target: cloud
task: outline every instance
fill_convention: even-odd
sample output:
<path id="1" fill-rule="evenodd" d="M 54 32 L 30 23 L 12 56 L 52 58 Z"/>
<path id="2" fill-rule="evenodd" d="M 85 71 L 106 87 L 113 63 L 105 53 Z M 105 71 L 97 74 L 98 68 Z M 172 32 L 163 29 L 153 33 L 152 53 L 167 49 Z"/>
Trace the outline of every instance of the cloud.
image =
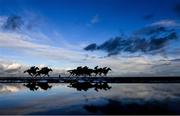
<path id="1" fill-rule="evenodd" d="M 91 24 L 95 24 L 99 22 L 99 15 L 95 15 L 91 20 Z"/>
<path id="2" fill-rule="evenodd" d="M 24 73 L 25 70 L 29 69 L 32 65 L 22 64 L 24 63 L 18 63 L 17 61 L 2 59 L 0 59 L 0 77 L 26 77 L 30 75 Z M 61 75 L 62 76 L 66 76 L 68 75 L 65 69 L 58 67 L 55 68 L 47 65 L 48 64 L 36 64 L 36 66 L 40 68 L 48 66 L 49 67 L 53 69 L 53 72 L 50 73 L 51 76 L 59 76 L 60 73 Z"/>
<path id="3" fill-rule="evenodd" d="M 97 50 L 97 46 L 94 42 L 93 44 L 91 44 L 85 47 L 84 50 L 91 51 Z"/>
<path id="4" fill-rule="evenodd" d="M 35 28 L 36 27 L 37 27 L 43 23 L 41 22 L 43 22 L 41 17 L 36 15 L 33 13 L 27 13 L 23 15 L 18 15 L 2 16 L 0 18 L 0 25 L 1 29 L 8 31 L 19 31 L 24 32 L 26 30 L 31 30 Z"/>
<path id="5" fill-rule="evenodd" d="M 159 35 L 162 33 L 166 33 L 170 31 L 173 31 L 171 30 L 170 30 L 163 26 L 158 26 L 154 25 L 156 26 L 148 26 L 138 30 L 134 32 L 134 35 L 139 36 L 143 36 L 144 38 L 144 36 Z"/>
<path id="6" fill-rule="evenodd" d="M 2 27 L 7 20 L 8 17 L 6 16 L 0 16 L 0 27 Z"/>
<path id="7" fill-rule="evenodd" d="M 17 76 L 22 75 L 22 71 L 20 71 L 24 69 L 23 66 L 22 64 L 21 66 L 21 64 L 6 60 L 2 60 L 1 58 L 0 63 L 0 70 L 1 68 L 0 72 L 0 76 L 2 77 L 5 76 L 3 77 L 12 76 Z"/>
<path id="8" fill-rule="evenodd" d="M 180 16 L 180 3 L 176 3 L 173 7 L 173 9 L 172 10 L 178 15 L 176 16 Z"/>
<path id="9" fill-rule="evenodd" d="M 175 20 L 167 19 L 165 20 L 161 20 L 157 22 L 152 23 L 151 26 L 155 26 L 164 27 L 180 27 L 180 23 L 179 23 Z"/>
<path id="10" fill-rule="evenodd" d="M 145 21 L 146 20 L 150 20 L 154 18 L 155 16 L 152 14 L 148 14 L 143 17 Z"/>
<path id="11" fill-rule="evenodd" d="M 94 15 L 96 16 L 93 16 L 89 23 L 86 25 L 89 26 L 99 23 L 100 20 L 99 15 Z"/>
<path id="12" fill-rule="evenodd" d="M 143 33 L 149 35 L 156 33 L 156 34 L 164 32 L 167 34 L 164 36 L 158 37 L 154 36 L 154 35 L 147 38 L 135 37 L 128 38 L 118 37 L 113 38 L 106 41 L 99 45 L 93 44 L 91 44 L 84 48 L 84 50 L 89 51 L 102 50 L 107 52 L 108 54 L 108 56 L 120 54 L 120 53 L 125 52 L 134 53 L 139 52 L 146 53 L 162 49 L 170 41 L 175 40 L 179 37 L 177 37 L 177 33 L 173 31 L 167 33 L 165 29 L 166 28 L 156 28 L 158 29 L 148 31 L 146 30 L 142 30 L 144 31 Z M 140 32 L 142 33 L 142 31 Z"/>
<path id="13" fill-rule="evenodd" d="M 11 31 L 15 30 L 19 30 L 24 23 L 23 19 L 22 18 L 22 17 L 15 15 L 11 15 L 13 16 L 9 16 L 6 21 L 2 26 L 3 29 L 6 30 L 13 30 Z"/>
<path id="14" fill-rule="evenodd" d="M 135 31 L 130 35 L 126 37 L 127 36 L 117 36 L 106 41 L 99 45 L 95 44 L 97 43 L 90 44 L 85 47 L 84 48 L 85 51 L 97 51 L 99 50 L 104 51 L 108 54 L 106 55 L 109 56 L 121 54 L 125 52 L 128 53 L 132 54 L 136 53 L 143 54 L 160 54 L 165 55 L 169 48 L 167 49 L 168 46 L 173 45 L 174 40 L 178 41 L 176 40 L 178 40 L 177 28 L 178 30 L 180 25 L 177 21 L 173 20 L 168 19 L 164 20 L 161 20 L 153 23 L 140 29 Z"/>
<path id="15" fill-rule="evenodd" d="M 22 34 L 13 33 L 5 32 L 0 32 L 0 47 L 3 48 L 10 48 L 16 50 L 18 50 L 22 52 L 27 54 L 39 56 L 48 58 L 53 59 L 61 59 L 77 60 L 81 56 L 81 52 L 78 52 L 59 47 L 56 47 L 49 45 L 37 43 L 32 42 L 29 36 Z"/>

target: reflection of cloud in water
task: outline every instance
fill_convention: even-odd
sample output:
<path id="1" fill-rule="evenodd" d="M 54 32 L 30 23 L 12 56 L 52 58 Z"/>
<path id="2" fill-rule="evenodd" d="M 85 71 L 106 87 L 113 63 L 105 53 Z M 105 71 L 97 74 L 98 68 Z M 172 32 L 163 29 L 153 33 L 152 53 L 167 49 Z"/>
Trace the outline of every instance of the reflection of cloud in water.
<path id="1" fill-rule="evenodd" d="M 140 101 L 142 102 L 132 101 L 126 101 L 126 104 L 125 102 L 113 100 L 107 99 L 108 103 L 107 103 L 103 105 L 98 105 L 90 104 L 84 105 L 84 109 L 85 109 L 91 113 L 98 114 L 149 114 L 147 115 L 152 114 L 174 114 L 178 113 L 179 115 L 179 110 L 174 109 L 173 106 L 170 106 L 169 102 L 163 101 L 155 101 L 151 100 L 146 102 Z M 171 103 L 176 103 L 175 101 Z M 180 102 L 179 100 L 178 102 Z M 180 105 L 179 103 L 178 105 Z"/>
<path id="2" fill-rule="evenodd" d="M 0 84 L 0 93 L 8 93 L 17 92 L 24 87 L 21 86 L 23 85 L 17 84 L 13 84 L 8 83 L 4 84 Z"/>
<path id="3" fill-rule="evenodd" d="M 113 91 L 108 92 L 107 96 L 108 95 L 115 97 L 120 98 L 138 99 L 145 99 L 143 100 L 155 99 L 160 100 L 168 98 L 179 98 L 180 92 L 176 90 L 180 90 L 180 85 L 178 84 L 120 84 L 118 85 L 113 87 Z"/>
<path id="4" fill-rule="evenodd" d="M 76 89 L 67 87 L 68 84 L 52 84 L 56 85 L 46 91 L 29 91 L 28 88 L 24 90 L 23 84 L 17 84 L 13 85 L 3 84 L 5 87 L 0 85 L 0 91 L 2 91 L 2 88 L 15 88 L 19 89 L 19 91 L 23 90 L 23 92 L 17 92 L 18 96 L 22 97 L 22 99 L 18 99 L 17 96 L 12 96 L 21 104 L 9 105 L 3 105 L 4 110 L 0 108 L 0 113 L 1 114 L 42 114 L 99 114 L 111 114 L 112 110 L 114 113 L 129 112 L 136 112 L 134 111 L 140 112 L 142 111 L 147 112 L 147 109 L 150 108 L 152 112 L 162 112 L 166 114 L 170 113 L 174 113 L 180 114 L 180 91 L 178 91 L 180 88 L 180 84 L 109 84 L 113 87 L 107 91 L 103 90 L 98 92 L 93 90 L 83 91 L 77 91 Z M 9 97 L 8 100 L 11 103 L 13 101 L 11 97 Z M 8 94 L 10 96 L 12 95 Z"/>
<path id="5" fill-rule="evenodd" d="M 92 103 L 84 105 L 84 109 L 85 109 L 91 113 L 98 114 L 98 113 L 103 114 L 180 114 L 180 93 L 178 90 L 180 89 L 180 85 L 178 84 L 121 84 L 123 85 L 113 86 L 113 91 L 107 93 L 101 93 L 103 94 L 103 98 L 107 100 L 109 102 L 104 104 L 99 105 Z"/>

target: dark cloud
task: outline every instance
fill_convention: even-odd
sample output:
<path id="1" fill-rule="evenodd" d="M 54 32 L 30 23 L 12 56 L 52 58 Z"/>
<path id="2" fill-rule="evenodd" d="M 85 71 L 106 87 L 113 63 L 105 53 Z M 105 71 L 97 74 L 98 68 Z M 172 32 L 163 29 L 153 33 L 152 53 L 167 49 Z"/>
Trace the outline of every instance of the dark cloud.
<path id="1" fill-rule="evenodd" d="M 123 99 L 123 101 L 114 100 L 110 99 L 104 99 L 108 101 L 108 103 L 100 105 L 96 105 L 92 104 L 88 105 L 84 105 L 84 109 L 93 114 L 97 114 L 99 111 L 102 114 L 106 114 L 110 115 L 110 114 L 114 115 L 121 114 L 127 115 L 140 114 L 176 114 L 177 112 L 178 111 L 174 111 L 173 107 L 167 107 L 169 103 L 174 103 L 176 102 L 172 100 L 167 102 L 166 100 L 161 100 L 163 101 L 157 100 L 146 100 L 146 101 L 138 99 Z M 142 102 L 139 102 L 140 101 Z"/>
<path id="2" fill-rule="evenodd" d="M 132 53 L 139 52 L 148 53 L 153 51 L 162 49 L 162 48 L 168 44 L 168 42 L 174 40 L 178 38 L 177 35 L 177 34 L 174 30 L 170 29 L 166 29 L 165 27 L 148 27 L 150 28 L 145 28 L 136 32 L 136 34 L 126 38 L 127 37 L 122 37 L 118 36 L 110 39 L 99 45 L 93 44 L 91 44 L 84 48 L 84 50 L 88 51 L 101 50 L 102 50 L 108 53 L 108 56 L 120 54 L 121 52 L 125 52 Z"/>
<path id="3" fill-rule="evenodd" d="M 178 3 L 177 3 L 173 6 L 173 10 L 179 17 L 180 15 L 180 2 Z"/>
<path id="4" fill-rule="evenodd" d="M 6 30 L 17 30 L 21 28 L 22 26 L 23 24 L 24 26 L 24 22 L 21 17 L 16 15 L 11 15 L 13 16 L 9 16 L 6 21 L 3 25 L 3 27 L 2 28 Z"/>
<path id="5" fill-rule="evenodd" d="M 173 31 L 165 28 L 166 27 L 160 26 L 149 26 L 144 28 L 143 28 L 139 30 L 134 33 L 136 35 L 147 35 L 148 36 L 153 35 L 157 35 L 161 33 L 165 33 L 171 31 Z"/>
<path id="6" fill-rule="evenodd" d="M 148 14 L 144 16 L 143 19 L 146 20 L 150 20 L 154 18 L 155 16 L 152 14 Z"/>
<path id="7" fill-rule="evenodd" d="M 91 44 L 85 47 L 84 50 L 91 51 L 93 51 L 97 49 L 97 45 L 94 43 L 92 44 Z"/>
<path id="8" fill-rule="evenodd" d="M 5 30 L 15 31 L 19 30 L 28 29 L 26 30 L 31 30 L 36 27 L 37 27 L 41 24 L 40 19 L 38 16 L 30 15 L 20 16 L 16 15 L 13 15 L 9 16 L 2 26 L 1 28 Z"/>

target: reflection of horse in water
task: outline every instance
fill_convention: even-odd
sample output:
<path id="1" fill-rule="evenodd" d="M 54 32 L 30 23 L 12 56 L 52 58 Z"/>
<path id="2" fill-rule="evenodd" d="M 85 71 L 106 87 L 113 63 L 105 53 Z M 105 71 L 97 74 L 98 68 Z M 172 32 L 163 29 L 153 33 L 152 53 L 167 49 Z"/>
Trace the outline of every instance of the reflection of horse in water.
<path id="1" fill-rule="evenodd" d="M 106 67 L 100 68 L 97 67 L 99 66 L 94 67 L 94 69 L 92 69 L 86 66 L 83 67 L 81 66 L 77 67 L 76 69 L 68 70 L 67 72 L 71 73 L 70 74 L 70 76 L 86 76 L 84 77 L 88 76 L 92 76 L 93 73 L 95 77 L 96 76 L 98 75 L 101 76 L 107 76 L 108 72 L 111 71 L 111 68 Z"/>
<path id="2" fill-rule="evenodd" d="M 49 90 L 48 89 L 52 88 L 52 85 L 50 85 L 47 83 L 37 83 L 37 87 L 38 85 L 41 89 L 45 90 Z"/>
<path id="3" fill-rule="evenodd" d="M 53 70 L 52 69 L 47 67 L 44 67 L 39 70 L 39 68 L 34 66 L 33 67 L 29 67 L 31 68 L 25 71 L 24 72 L 24 73 L 28 73 L 30 76 L 35 77 L 40 76 L 40 78 L 42 74 L 44 76 L 42 77 L 47 76 L 49 77 L 49 72 Z"/>
<path id="4" fill-rule="evenodd" d="M 33 77 L 36 76 L 37 69 L 38 71 L 39 69 L 40 68 L 33 66 L 31 67 L 30 68 L 30 69 L 24 71 L 24 73 L 28 73 L 29 75 Z"/>
<path id="5" fill-rule="evenodd" d="M 31 90 L 31 91 L 35 91 L 38 90 L 39 87 L 37 86 L 35 82 L 31 82 L 33 83 L 28 83 L 23 85 L 25 86 Z"/>
<path id="6" fill-rule="evenodd" d="M 35 91 L 39 89 L 40 88 L 44 90 L 47 90 L 51 88 L 53 86 L 51 85 L 50 85 L 47 83 L 33 82 L 28 83 L 23 85 L 25 86 L 31 90 L 31 91 Z"/>
<path id="7" fill-rule="evenodd" d="M 79 91 L 83 90 L 86 91 L 91 88 L 93 88 L 93 85 L 91 83 L 87 82 L 79 83 L 80 82 L 75 82 L 73 83 L 69 83 L 71 84 L 67 87 L 75 88 Z"/>
<path id="8" fill-rule="evenodd" d="M 86 91 L 91 88 L 94 88 L 95 91 L 102 90 L 108 90 L 112 88 L 107 84 L 109 83 L 105 82 L 94 83 L 86 82 L 81 82 L 83 83 L 77 82 L 73 82 L 75 83 L 69 83 L 71 84 L 67 87 L 75 88 L 79 91 L 83 90 Z"/>

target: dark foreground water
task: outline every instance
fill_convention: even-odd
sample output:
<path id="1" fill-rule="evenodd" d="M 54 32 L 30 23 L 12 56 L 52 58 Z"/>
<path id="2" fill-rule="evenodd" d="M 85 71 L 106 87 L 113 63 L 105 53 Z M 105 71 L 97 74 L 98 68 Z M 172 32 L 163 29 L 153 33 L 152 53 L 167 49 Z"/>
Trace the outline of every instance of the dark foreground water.
<path id="1" fill-rule="evenodd" d="M 61 84 L 22 84 L 18 83 L 14 84 L 0 84 L 0 114 L 180 114 L 180 84 L 107 84 L 99 86 L 93 85 L 79 85 Z"/>

